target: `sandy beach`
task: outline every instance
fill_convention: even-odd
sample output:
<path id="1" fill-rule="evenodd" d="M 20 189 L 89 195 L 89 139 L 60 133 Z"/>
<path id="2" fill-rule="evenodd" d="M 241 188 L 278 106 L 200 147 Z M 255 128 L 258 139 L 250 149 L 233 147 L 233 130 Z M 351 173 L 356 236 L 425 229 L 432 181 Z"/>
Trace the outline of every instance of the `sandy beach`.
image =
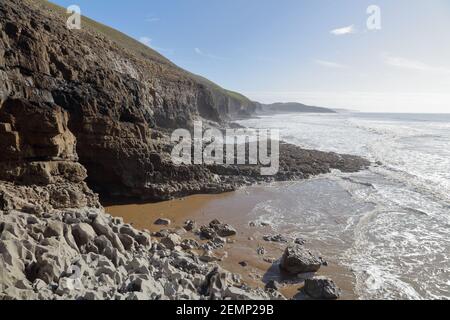
<path id="1" fill-rule="evenodd" d="M 196 195 L 180 199 L 157 203 L 123 205 L 106 207 L 106 211 L 114 216 L 124 217 L 124 221 L 139 229 L 146 229 L 152 232 L 160 231 L 162 229 L 174 229 L 181 228 L 184 222 L 189 219 L 197 222 L 198 226 L 207 224 L 214 219 L 218 219 L 222 222 L 229 223 L 237 229 L 238 233 L 233 239 L 233 243 L 227 243 L 224 249 L 218 250 L 217 254 L 223 258 L 220 264 L 226 269 L 241 276 L 244 281 L 252 286 L 264 287 L 265 282 L 273 279 L 283 283 L 281 291 L 288 298 L 294 297 L 301 286 L 301 280 L 289 278 L 281 274 L 276 262 L 282 255 L 287 244 L 264 241 L 263 236 L 279 233 L 280 230 L 274 231 L 270 225 L 253 227 L 248 224 L 252 221 L 250 214 L 260 202 L 276 196 L 268 186 L 255 186 L 234 192 L 217 195 Z M 331 256 L 326 255 L 327 250 L 317 243 L 308 239 L 306 244 L 307 248 L 318 252 L 328 262 L 328 266 L 322 267 L 318 274 L 329 277 L 335 281 L 342 290 L 342 299 L 352 299 L 357 298 L 354 291 L 354 277 L 350 270 L 343 266 Z M 172 224 L 168 227 L 163 227 L 153 224 L 159 218 L 171 219 Z M 263 247 L 266 252 L 262 255 L 257 253 L 258 247 Z M 184 236 L 190 238 L 196 238 L 194 234 L 189 233 Z M 239 265 L 243 261 L 248 262 L 246 267 Z M 286 226 L 286 234 L 291 232 Z M 276 261 L 272 264 L 270 260 Z"/>

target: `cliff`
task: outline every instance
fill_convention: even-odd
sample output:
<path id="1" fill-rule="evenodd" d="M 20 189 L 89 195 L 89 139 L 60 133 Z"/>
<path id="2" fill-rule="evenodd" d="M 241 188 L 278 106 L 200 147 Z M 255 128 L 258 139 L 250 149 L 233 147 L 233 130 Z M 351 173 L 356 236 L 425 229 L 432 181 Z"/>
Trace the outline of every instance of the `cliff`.
<path id="1" fill-rule="evenodd" d="M 0 180 L 4 181 L 0 195 L 5 208 L 18 201 L 11 201 L 9 183 L 27 195 L 29 186 L 38 186 L 46 197 L 36 197 L 36 202 L 43 205 L 78 207 L 86 205 L 97 206 L 98 201 L 87 185 L 106 199 L 162 200 L 190 194 L 230 191 L 243 184 L 260 179 L 255 176 L 255 170 L 235 167 L 174 165 L 170 158 L 171 145 L 169 135 L 173 128 L 190 128 L 194 120 L 201 118 L 220 127 L 232 117 L 251 115 L 256 109 L 258 104 L 237 93 L 226 90 L 208 80 L 183 70 L 153 50 L 117 31 L 83 17 L 81 30 L 69 30 L 66 26 L 67 15 L 63 9 L 43 0 L 23 1 L 3 0 L 0 6 L 0 145 L 4 151 L 0 154 Z M 288 147 L 281 161 L 281 172 L 273 179 L 305 178 L 312 174 L 328 172 L 330 168 L 357 170 L 364 163 L 355 157 L 346 157 Z M 32 196 L 23 196 L 24 201 Z"/>
<path id="2" fill-rule="evenodd" d="M 6 152 L 0 154 L 0 165 L 4 168 L 0 174 L 0 179 L 28 184 L 51 182 L 54 175 L 63 178 L 54 167 L 67 166 L 72 171 L 83 170 L 79 177 L 87 175 L 80 163 L 89 171 L 89 183 L 96 191 L 109 196 L 125 194 L 138 197 L 145 192 L 147 198 L 160 198 L 166 193 L 200 190 L 202 185 L 211 182 L 211 174 L 204 169 L 174 170 L 162 151 L 166 144 L 160 128 L 189 128 L 194 119 L 203 118 L 220 123 L 234 116 L 252 112 L 253 104 L 244 97 L 234 95 L 205 79 L 182 70 L 156 52 L 119 32 L 86 18 L 82 19 L 82 30 L 67 30 L 66 25 L 67 16 L 64 10 L 45 1 L 20 1 L 4 0 L 0 6 L 0 143 Z M 158 184 L 166 184 L 166 180 L 177 180 L 177 185 L 165 190 L 158 189 Z M 191 185 L 190 181 L 199 181 L 199 185 Z"/>

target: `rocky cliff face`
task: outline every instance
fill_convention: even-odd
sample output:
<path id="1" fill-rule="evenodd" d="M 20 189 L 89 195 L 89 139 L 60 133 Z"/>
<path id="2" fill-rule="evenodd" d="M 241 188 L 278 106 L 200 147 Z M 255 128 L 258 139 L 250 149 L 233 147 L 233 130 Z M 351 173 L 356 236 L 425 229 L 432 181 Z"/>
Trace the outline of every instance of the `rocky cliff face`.
<path id="1" fill-rule="evenodd" d="M 67 15 L 64 10 L 41 0 L 3 0 L 0 5 L 0 155 L 0 205 L 7 209 L 20 202 L 19 210 L 26 205 L 27 200 L 38 206 L 69 207 L 98 206 L 98 201 L 87 185 L 102 196 L 109 199 L 160 200 L 191 194 L 230 191 L 243 184 L 258 180 L 256 168 L 174 165 L 170 159 L 171 144 L 168 136 L 173 128 L 190 128 L 194 120 L 201 119 L 220 125 L 234 116 L 242 117 L 255 111 L 257 104 L 239 94 L 225 90 L 205 79 L 182 70 L 151 49 L 116 31 L 86 18 L 82 18 L 82 30 L 69 30 L 66 26 Z M 366 163 L 357 158 L 303 150 L 292 146 L 282 145 L 281 172 L 274 179 L 306 178 L 312 174 L 325 173 L 331 168 L 356 170 Z M 14 199 L 12 189 L 20 189 L 19 196 Z"/>
<path id="2" fill-rule="evenodd" d="M 160 200 L 167 194 L 179 194 L 199 191 L 214 180 L 211 173 L 203 168 L 174 168 L 168 159 L 166 139 L 161 130 L 172 128 L 189 128 L 194 119 L 203 118 L 221 123 L 233 116 L 251 112 L 252 103 L 245 99 L 238 99 L 210 82 L 180 69 L 152 50 L 113 30 L 84 18 L 82 31 L 66 29 L 66 13 L 43 1 L 19 1 L 5 0 L 0 5 L 0 145 L 4 151 L 0 156 L 0 179 L 25 184 L 47 184 L 56 179 L 68 178 L 80 183 L 86 175 L 83 165 L 89 173 L 89 183 L 97 191 L 107 196 L 125 196 Z"/>

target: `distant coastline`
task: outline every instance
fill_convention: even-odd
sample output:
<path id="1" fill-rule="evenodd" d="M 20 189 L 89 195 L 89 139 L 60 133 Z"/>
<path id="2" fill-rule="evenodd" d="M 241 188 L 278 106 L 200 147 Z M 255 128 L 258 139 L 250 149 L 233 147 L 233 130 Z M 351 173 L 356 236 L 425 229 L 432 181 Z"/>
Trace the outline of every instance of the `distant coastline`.
<path id="1" fill-rule="evenodd" d="M 261 104 L 260 103 L 256 111 L 257 114 L 266 113 L 272 114 L 287 113 L 336 113 L 336 111 L 332 109 L 323 107 L 311 106 L 296 102 L 289 102 L 285 103 Z"/>

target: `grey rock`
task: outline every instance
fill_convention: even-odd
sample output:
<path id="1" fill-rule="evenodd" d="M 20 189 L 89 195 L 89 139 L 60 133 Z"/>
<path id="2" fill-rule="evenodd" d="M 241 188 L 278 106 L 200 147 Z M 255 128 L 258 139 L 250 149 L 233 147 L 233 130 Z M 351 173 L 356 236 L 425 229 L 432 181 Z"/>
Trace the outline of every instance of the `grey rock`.
<path id="1" fill-rule="evenodd" d="M 171 220 L 169 219 L 164 218 L 161 218 L 157 219 L 154 223 L 155 225 L 168 226 L 171 224 Z"/>
<path id="2" fill-rule="evenodd" d="M 232 286 L 228 286 L 230 287 L 227 287 L 224 293 L 224 296 L 232 300 L 253 300 L 253 301 L 258 300 L 262 300 L 265 298 L 257 295 L 252 292 L 241 289 L 243 288 L 239 288 Z"/>
<path id="3" fill-rule="evenodd" d="M 92 224 L 92 226 L 95 231 L 98 235 L 103 235 L 108 238 L 111 242 L 114 248 L 118 249 L 120 252 L 124 252 L 125 250 L 117 234 L 113 232 L 112 227 L 109 220 L 103 215 L 97 215 Z"/>
<path id="4" fill-rule="evenodd" d="M 221 260 L 211 251 L 206 251 L 198 258 L 202 261 L 206 263 L 209 263 Z"/>
<path id="5" fill-rule="evenodd" d="M 44 232 L 44 236 L 47 237 L 63 237 L 64 224 L 62 222 L 56 221 L 49 221 L 47 224 L 47 226 Z"/>
<path id="6" fill-rule="evenodd" d="M 263 240 L 267 241 L 268 242 L 285 243 L 287 243 L 289 240 L 287 238 L 280 234 L 276 234 L 278 235 L 267 235 L 263 236 Z"/>
<path id="7" fill-rule="evenodd" d="M 161 239 L 160 243 L 164 245 L 167 248 L 171 250 L 173 250 L 175 247 L 180 245 L 181 243 L 181 239 L 178 235 L 174 234 L 170 234 L 170 235 L 162 239 Z"/>
<path id="8" fill-rule="evenodd" d="M 216 232 L 215 229 L 206 226 L 202 226 L 200 229 L 200 236 L 201 238 L 211 240 L 218 236 Z"/>
<path id="9" fill-rule="evenodd" d="M 139 244 L 147 248 L 151 246 L 151 240 L 150 235 L 144 232 L 139 232 L 137 236 L 135 237 L 135 241 Z"/>
<path id="10" fill-rule="evenodd" d="M 41 279 L 37 279 L 33 282 L 32 286 L 35 291 L 38 292 L 44 289 L 45 288 L 47 288 L 47 284 L 42 280 Z"/>
<path id="11" fill-rule="evenodd" d="M 27 224 L 31 225 L 36 224 L 40 223 L 39 222 L 38 218 L 35 216 L 31 215 L 27 217 Z"/>
<path id="12" fill-rule="evenodd" d="M 239 265 L 241 265 L 243 267 L 247 267 L 248 265 L 249 264 L 245 261 L 241 261 L 240 263 L 239 261 Z"/>
<path id="13" fill-rule="evenodd" d="M 198 249 L 200 245 L 199 244 L 196 240 L 192 239 L 186 239 L 182 241 L 180 245 L 181 245 L 182 249 L 187 250 L 189 250 Z"/>
<path id="14" fill-rule="evenodd" d="M 307 295 L 314 299 L 331 300 L 338 299 L 341 295 L 341 289 L 331 280 L 327 278 L 323 277 L 317 277 L 312 279 L 306 279 L 305 284 L 303 290 Z"/>
<path id="15" fill-rule="evenodd" d="M 79 248 L 80 247 L 88 244 L 89 242 L 94 240 L 96 236 L 96 234 L 93 228 L 88 224 L 84 223 L 79 223 L 81 224 L 74 225 L 72 228 L 72 233 L 77 244 Z"/>
<path id="16" fill-rule="evenodd" d="M 153 237 L 162 238 L 169 236 L 171 234 L 170 230 L 165 229 L 152 233 L 152 235 Z"/>
<path id="17" fill-rule="evenodd" d="M 259 246 L 256 251 L 258 255 L 264 255 L 266 253 L 266 249 L 263 247 Z"/>
<path id="18" fill-rule="evenodd" d="M 183 226 L 185 230 L 189 232 L 192 231 L 197 228 L 197 225 L 195 221 L 191 220 L 187 220 L 186 222 L 185 220 L 184 226 Z"/>
<path id="19" fill-rule="evenodd" d="M 281 259 L 280 266 L 281 269 L 291 274 L 296 274 L 312 272 L 317 272 L 320 268 L 322 264 L 318 257 L 313 254 L 302 246 L 297 244 L 294 244 L 287 247 Z"/>
<path id="20" fill-rule="evenodd" d="M 44 210 L 41 205 L 32 205 L 28 204 L 28 205 L 23 206 L 21 210 L 22 211 L 26 213 L 38 216 L 41 216 L 44 212 Z"/>
<path id="21" fill-rule="evenodd" d="M 226 242 L 227 241 L 220 237 L 215 237 L 214 239 L 209 241 L 208 244 L 212 249 L 216 249 L 223 248 L 225 246 Z"/>
<path id="22" fill-rule="evenodd" d="M 126 250 L 128 251 L 132 249 L 134 244 L 134 239 L 130 236 L 126 234 L 119 234 L 119 238 L 123 245 L 125 249 Z"/>
<path id="23" fill-rule="evenodd" d="M 222 237 L 226 237 L 235 236 L 237 233 L 236 229 L 234 229 L 231 225 L 227 224 L 224 224 L 217 220 L 213 220 L 209 225 L 209 227 L 213 229 L 217 234 L 218 236 Z"/>
<path id="24" fill-rule="evenodd" d="M 273 290 L 278 291 L 280 288 L 280 286 L 278 282 L 274 280 L 271 280 L 266 283 L 265 288 L 267 290 Z"/>

